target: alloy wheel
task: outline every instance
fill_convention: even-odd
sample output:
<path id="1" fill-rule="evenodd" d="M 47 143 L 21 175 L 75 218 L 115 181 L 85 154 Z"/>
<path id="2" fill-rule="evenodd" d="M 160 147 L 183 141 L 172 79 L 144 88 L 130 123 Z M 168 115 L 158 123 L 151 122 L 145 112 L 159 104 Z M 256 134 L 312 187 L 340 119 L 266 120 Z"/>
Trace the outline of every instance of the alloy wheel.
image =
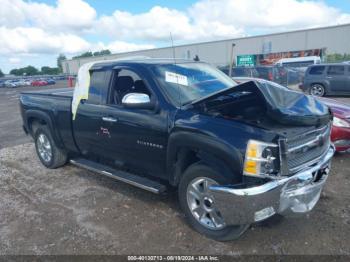
<path id="1" fill-rule="evenodd" d="M 193 216 L 200 224 L 209 229 L 214 230 L 218 230 L 222 229 L 226 226 L 224 220 L 221 215 L 220 211 L 216 208 L 215 200 L 210 191 L 209 188 L 212 185 L 217 185 L 218 183 L 212 179 L 205 177 L 198 177 L 193 180 L 188 184 L 187 193 L 187 203 L 190 210 Z"/>
<path id="2" fill-rule="evenodd" d="M 51 161 L 52 157 L 52 148 L 49 140 L 45 134 L 42 133 L 38 136 L 37 141 L 37 146 L 40 157 L 47 163 Z"/>
<path id="3" fill-rule="evenodd" d="M 312 86 L 310 90 L 310 94 L 314 96 L 317 96 L 322 97 L 324 94 L 325 93 L 324 88 L 322 85 L 316 84 Z"/>

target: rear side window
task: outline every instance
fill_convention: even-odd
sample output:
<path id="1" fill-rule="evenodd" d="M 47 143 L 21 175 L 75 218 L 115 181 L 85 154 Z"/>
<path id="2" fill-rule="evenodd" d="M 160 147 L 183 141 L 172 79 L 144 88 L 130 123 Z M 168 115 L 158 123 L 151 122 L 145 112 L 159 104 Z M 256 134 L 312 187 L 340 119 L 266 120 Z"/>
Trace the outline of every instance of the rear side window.
<path id="1" fill-rule="evenodd" d="M 325 69 L 325 66 L 315 66 L 311 68 L 309 72 L 310 75 L 322 75 Z"/>
<path id="2" fill-rule="evenodd" d="M 329 66 L 328 69 L 327 74 L 330 75 L 344 75 L 345 67 L 343 66 Z"/>
<path id="3" fill-rule="evenodd" d="M 101 104 L 102 100 L 101 97 L 102 99 L 101 91 L 105 89 L 106 81 L 105 83 L 106 72 L 104 71 L 92 71 L 90 74 L 90 80 L 89 95 L 88 99 L 89 103 L 96 104 Z"/>

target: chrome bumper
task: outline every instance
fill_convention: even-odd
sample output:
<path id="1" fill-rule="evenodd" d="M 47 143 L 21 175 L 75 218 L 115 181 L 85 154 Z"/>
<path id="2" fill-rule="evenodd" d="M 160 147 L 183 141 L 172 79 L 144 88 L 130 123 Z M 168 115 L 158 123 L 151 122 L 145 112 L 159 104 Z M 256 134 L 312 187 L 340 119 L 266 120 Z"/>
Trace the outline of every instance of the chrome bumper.
<path id="1" fill-rule="evenodd" d="M 290 177 L 282 178 L 278 180 L 273 180 L 262 185 L 252 187 L 238 188 L 234 186 L 211 186 L 210 189 L 215 200 L 216 205 L 227 225 L 236 225 L 249 224 L 263 220 L 275 214 L 291 215 L 292 214 L 301 214 L 309 211 L 315 206 L 319 199 L 322 190 L 327 178 L 330 169 L 331 159 L 334 155 L 335 149 L 332 144 L 326 153 L 318 163 L 301 171 Z M 318 174 L 317 178 L 315 182 L 315 174 Z"/>

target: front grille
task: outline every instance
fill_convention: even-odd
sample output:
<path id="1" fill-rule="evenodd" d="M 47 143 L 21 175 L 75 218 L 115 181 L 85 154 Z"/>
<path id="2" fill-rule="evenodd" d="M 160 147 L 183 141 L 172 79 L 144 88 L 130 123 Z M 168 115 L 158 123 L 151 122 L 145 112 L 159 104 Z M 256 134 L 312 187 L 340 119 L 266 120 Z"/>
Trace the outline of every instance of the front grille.
<path id="1" fill-rule="evenodd" d="M 292 139 L 287 140 L 288 154 L 287 158 L 288 164 L 289 173 L 293 173 L 297 171 L 302 167 L 309 163 L 311 164 L 313 160 L 316 160 L 324 154 L 328 150 L 330 142 L 329 138 L 331 129 L 330 124 L 321 128 L 307 133 Z"/>
<path id="2" fill-rule="evenodd" d="M 321 128 L 320 129 L 311 131 L 291 139 L 288 139 L 288 145 L 289 149 L 302 145 L 313 139 L 319 135 L 327 131 L 328 126 L 325 126 Z"/>

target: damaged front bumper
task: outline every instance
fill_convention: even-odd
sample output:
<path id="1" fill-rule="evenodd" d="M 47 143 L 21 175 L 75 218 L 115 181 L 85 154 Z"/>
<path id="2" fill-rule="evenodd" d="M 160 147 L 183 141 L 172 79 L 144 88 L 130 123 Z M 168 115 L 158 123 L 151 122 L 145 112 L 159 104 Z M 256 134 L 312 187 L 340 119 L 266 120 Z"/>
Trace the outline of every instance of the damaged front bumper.
<path id="1" fill-rule="evenodd" d="M 319 200 L 321 192 L 328 176 L 330 169 L 331 159 L 334 155 L 335 149 L 332 144 L 328 150 L 318 163 L 299 172 L 292 176 L 270 181 L 262 185 L 250 187 L 246 186 L 222 186 L 216 185 L 210 187 L 218 209 L 227 225 L 238 225 L 249 224 L 263 220 L 275 214 L 290 215 L 302 214 L 311 210 Z"/>

